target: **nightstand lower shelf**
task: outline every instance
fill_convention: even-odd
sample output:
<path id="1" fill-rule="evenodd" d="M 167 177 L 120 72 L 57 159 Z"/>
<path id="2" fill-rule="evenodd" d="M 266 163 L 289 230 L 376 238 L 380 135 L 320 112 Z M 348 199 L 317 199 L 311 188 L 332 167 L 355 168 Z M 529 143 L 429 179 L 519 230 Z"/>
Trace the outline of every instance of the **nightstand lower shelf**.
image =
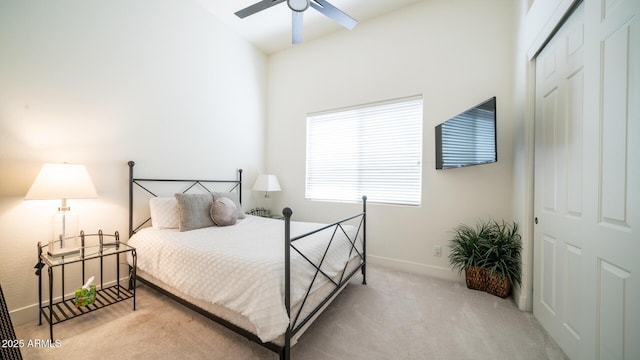
<path id="1" fill-rule="evenodd" d="M 43 306 L 40 311 L 47 321 L 52 325 L 68 320 L 72 319 L 76 317 L 129 299 L 134 298 L 134 293 L 128 290 L 124 287 L 120 285 L 115 285 L 97 291 L 95 303 L 90 305 L 84 306 L 77 308 L 75 305 L 73 298 L 53 303 L 52 312 L 49 305 Z M 50 319 L 50 311 L 53 319 Z"/>

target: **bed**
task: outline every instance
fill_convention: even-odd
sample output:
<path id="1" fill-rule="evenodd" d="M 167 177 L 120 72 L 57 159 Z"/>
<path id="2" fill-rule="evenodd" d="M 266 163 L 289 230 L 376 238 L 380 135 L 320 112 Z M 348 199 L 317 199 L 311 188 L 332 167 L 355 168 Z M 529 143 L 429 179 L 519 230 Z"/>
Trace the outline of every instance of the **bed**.
<path id="1" fill-rule="evenodd" d="M 242 191 L 242 170 L 238 170 L 235 180 L 198 180 L 143 178 L 134 177 L 134 161 L 129 161 L 129 245 L 135 247 L 138 255 L 136 277 L 140 281 L 241 335 L 279 354 L 281 359 L 289 359 L 292 347 L 303 333 L 358 272 L 362 273 L 362 283 L 366 285 L 366 197 L 363 196 L 362 211 L 329 224 L 292 221 L 293 212 L 289 207 L 282 210 L 282 220 L 245 214 L 241 209 Z M 163 195 L 152 186 L 162 189 L 167 184 L 176 185 L 182 190 Z M 139 216 L 148 209 L 149 216 Z"/>

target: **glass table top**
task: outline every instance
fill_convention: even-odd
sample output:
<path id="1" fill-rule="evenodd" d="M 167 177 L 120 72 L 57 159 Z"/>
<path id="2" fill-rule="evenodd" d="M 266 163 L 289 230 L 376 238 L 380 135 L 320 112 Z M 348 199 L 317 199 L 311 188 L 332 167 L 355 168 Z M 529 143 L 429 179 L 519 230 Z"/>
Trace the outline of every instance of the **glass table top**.
<path id="1" fill-rule="evenodd" d="M 117 245 L 114 243 L 106 243 L 101 245 L 96 245 L 81 247 L 77 251 L 64 255 L 50 255 L 47 251 L 48 245 L 43 245 L 42 248 L 41 258 L 48 266 L 56 266 L 86 260 L 123 253 L 135 250 L 135 248 L 123 243 L 118 243 Z"/>

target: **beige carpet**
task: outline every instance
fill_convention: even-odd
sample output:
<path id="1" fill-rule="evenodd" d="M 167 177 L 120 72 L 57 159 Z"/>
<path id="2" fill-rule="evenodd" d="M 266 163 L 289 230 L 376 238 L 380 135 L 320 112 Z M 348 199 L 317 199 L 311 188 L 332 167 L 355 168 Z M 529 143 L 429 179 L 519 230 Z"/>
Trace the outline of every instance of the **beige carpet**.
<path id="1" fill-rule="evenodd" d="M 361 276 L 356 276 L 352 282 L 304 335 L 292 351 L 292 359 L 533 359 L 567 359 L 564 354 L 531 314 L 519 311 L 510 299 L 505 300 L 485 293 L 467 289 L 464 284 L 404 273 L 370 265 L 368 269 L 368 286 L 361 285 Z M 54 338 L 60 339 L 60 348 L 22 348 L 24 359 L 195 359 L 278 359 L 276 354 L 222 327 L 142 285 L 137 291 L 137 310 L 133 312 L 131 302 L 124 302 L 54 326 Z M 16 335 L 20 340 L 48 339 L 48 325 L 39 326 L 35 322 L 16 327 Z"/>

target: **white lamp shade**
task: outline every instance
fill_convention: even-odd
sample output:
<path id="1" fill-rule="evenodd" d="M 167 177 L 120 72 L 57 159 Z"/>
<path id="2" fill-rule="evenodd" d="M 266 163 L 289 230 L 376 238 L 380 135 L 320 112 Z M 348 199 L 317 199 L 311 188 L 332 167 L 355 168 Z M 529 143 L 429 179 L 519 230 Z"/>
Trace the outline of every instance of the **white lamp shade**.
<path id="1" fill-rule="evenodd" d="M 263 191 L 268 192 L 281 191 L 281 188 L 277 178 L 275 175 L 270 175 L 260 174 L 256 180 L 252 189 L 254 191 Z"/>
<path id="2" fill-rule="evenodd" d="M 85 166 L 80 164 L 54 163 L 44 164 L 24 199 L 72 199 L 93 198 L 97 197 L 97 193 Z"/>

